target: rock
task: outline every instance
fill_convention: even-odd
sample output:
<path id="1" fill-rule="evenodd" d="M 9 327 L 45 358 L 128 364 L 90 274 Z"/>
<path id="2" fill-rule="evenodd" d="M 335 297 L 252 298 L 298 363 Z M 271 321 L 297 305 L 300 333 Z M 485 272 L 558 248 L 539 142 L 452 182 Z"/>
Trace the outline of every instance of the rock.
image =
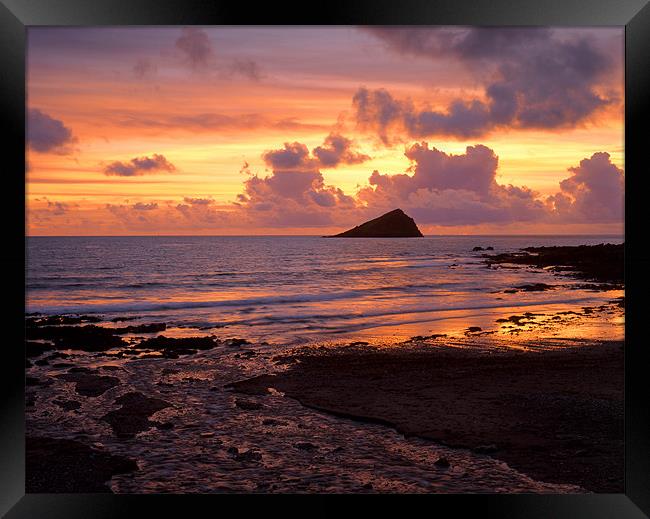
<path id="1" fill-rule="evenodd" d="M 92 397 L 96 397 L 104 393 L 108 390 L 120 384 L 120 379 L 110 376 L 102 376 L 95 374 L 80 372 L 69 372 L 67 373 L 58 375 L 55 377 L 66 381 L 75 383 L 75 391 L 82 396 Z"/>
<path id="2" fill-rule="evenodd" d="M 484 250 L 489 251 L 493 251 L 494 249 L 494 247 L 490 246 L 489 246 Z"/>
<path id="3" fill-rule="evenodd" d="M 238 398 L 238 399 L 235 400 L 235 405 L 240 408 L 246 410 L 258 410 L 262 408 L 263 406 L 262 404 L 255 402 Z"/>
<path id="4" fill-rule="evenodd" d="M 483 247 L 477 246 L 475 247 L 473 247 L 472 251 L 476 252 L 478 251 L 482 251 L 484 250 Z"/>
<path id="5" fill-rule="evenodd" d="M 413 219 L 405 214 L 401 209 L 396 209 L 385 214 L 342 233 L 329 237 L 367 237 L 382 238 L 405 237 L 421 237 L 423 236 Z"/>
<path id="6" fill-rule="evenodd" d="M 39 437 L 27 437 L 25 445 L 25 490 L 29 493 L 102 493 L 112 492 L 106 484 L 114 475 L 128 473 L 138 470 L 137 464 L 134 460 L 92 448 L 77 441 Z"/>
<path id="7" fill-rule="evenodd" d="M 310 452 L 318 449 L 318 446 L 312 443 L 308 442 L 299 442 L 295 444 L 294 443 L 294 447 L 300 450 L 310 451 Z"/>
<path id="8" fill-rule="evenodd" d="M 234 457 L 237 461 L 243 462 L 262 461 L 262 454 L 258 451 L 256 451 L 251 449 L 239 452 L 235 447 L 236 454 L 235 452 Z"/>
<path id="9" fill-rule="evenodd" d="M 478 332 L 482 331 L 482 328 L 477 326 L 472 326 L 467 328 L 467 331 L 471 333 L 474 332 Z"/>
<path id="10" fill-rule="evenodd" d="M 271 418 L 267 418 L 262 421 L 262 425 L 271 426 L 279 426 L 286 425 L 286 422 L 279 420 Z"/>
<path id="11" fill-rule="evenodd" d="M 245 339 L 237 338 L 231 338 L 225 340 L 225 344 L 228 346 L 233 347 L 238 347 L 243 345 L 250 344 L 250 342 Z"/>
<path id="12" fill-rule="evenodd" d="M 172 405 L 161 399 L 148 397 L 141 393 L 137 392 L 132 392 L 123 395 L 116 399 L 114 403 L 122 405 L 119 409 L 111 411 L 100 419 L 109 423 L 118 438 L 132 438 L 138 433 L 147 430 L 157 424 L 147 419 L 156 412 Z"/>
<path id="13" fill-rule="evenodd" d="M 102 319 L 96 316 L 80 315 L 73 316 L 69 315 L 51 315 L 53 316 L 33 317 L 28 317 L 26 320 L 26 326 L 28 327 L 54 326 L 59 325 L 71 325 L 80 324 L 84 322 L 93 323 L 100 322 Z"/>
<path id="14" fill-rule="evenodd" d="M 26 329 L 26 337 L 30 340 L 47 340 L 55 344 L 48 349 L 74 349 L 93 352 L 104 351 L 109 349 L 127 345 L 122 339 L 116 336 L 110 329 L 94 325 L 87 325 L 83 326 L 45 326 Z"/>
<path id="15" fill-rule="evenodd" d="M 476 453 L 485 454 L 490 454 L 498 451 L 499 449 L 497 445 L 493 444 L 488 444 L 490 445 L 482 445 L 475 448 L 474 450 Z"/>
<path id="16" fill-rule="evenodd" d="M 81 403 L 77 401 L 73 400 L 55 399 L 57 400 L 53 400 L 53 403 L 63 409 L 67 411 L 79 409 L 81 407 Z"/>
<path id="17" fill-rule="evenodd" d="M 27 376 L 25 379 L 25 385 L 28 386 L 48 386 L 54 383 L 53 382 L 53 381 L 49 379 L 41 379 L 34 377 Z"/>
<path id="18" fill-rule="evenodd" d="M 446 457 L 440 457 L 436 462 L 435 460 L 434 465 L 440 468 L 449 468 L 451 465 L 449 461 Z"/>
<path id="19" fill-rule="evenodd" d="M 533 292 L 551 290 L 555 288 L 553 285 L 549 285 L 544 283 L 535 283 L 533 284 L 527 284 L 515 287 L 516 289 L 527 292 Z"/>
<path id="20" fill-rule="evenodd" d="M 581 279 L 603 283 L 622 285 L 624 281 L 624 244 L 602 244 L 596 245 L 537 247 L 529 247 L 517 252 L 498 254 L 486 258 L 486 262 L 503 263 L 509 263 L 533 266 L 537 268 L 550 268 L 557 272 L 569 271 L 570 274 Z"/>
<path id="21" fill-rule="evenodd" d="M 163 358 L 177 358 L 181 355 L 187 355 L 194 354 L 199 350 L 209 350 L 219 345 L 220 341 L 213 336 L 207 337 L 193 337 L 171 338 L 163 336 L 146 339 L 139 342 L 134 348 L 141 350 L 146 349 L 155 350 L 161 352 Z"/>
<path id="22" fill-rule="evenodd" d="M 25 353 L 27 358 L 32 358 L 37 357 L 41 355 L 46 352 L 50 351 L 54 349 L 54 345 L 51 343 L 45 343 L 27 340 L 25 343 Z"/>
<path id="23" fill-rule="evenodd" d="M 124 334 L 147 333 L 155 333 L 166 330 L 166 323 L 153 323 L 149 324 L 133 325 L 117 328 L 112 329 L 114 334 L 120 335 Z"/>

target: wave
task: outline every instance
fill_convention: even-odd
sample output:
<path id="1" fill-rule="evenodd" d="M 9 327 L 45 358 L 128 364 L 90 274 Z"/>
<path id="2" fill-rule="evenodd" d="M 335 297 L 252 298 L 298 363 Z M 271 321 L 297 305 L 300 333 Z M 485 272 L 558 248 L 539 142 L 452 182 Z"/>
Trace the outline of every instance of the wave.
<path id="1" fill-rule="evenodd" d="M 233 300 L 205 301 L 182 301 L 162 303 L 144 302 L 128 303 L 76 305 L 47 306 L 31 305 L 26 308 L 26 312 L 38 312 L 44 314 L 76 314 L 152 312 L 170 310 L 183 310 L 237 307 L 255 305 L 264 306 L 303 303 L 315 303 L 339 300 L 361 295 L 359 290 L 350 292 L 307 296 L 274 296 Z M 345 314 L 338 311 L 334 313 L 268 315 L 260 315 L 247 319 L 234 319 L 227 323 L 232 325 L 296 324 L 332 320 L 358 320 L 391 316 L 454 311 L 499 309 L 588 302 L 594 300 L 593 296 L 583 297 L 514 301 L 502 301 L 491 303 L 448 305 L 430 305 L 415 307 L 407 307 L 396 305 L 396 310 L 381 310 L 374 312 L 352 312 Z M 223 320 L 215 324 L 224 325 Z M 323 324 L 322 329 L 328 329 Z M 389 324 L 385 323 L 378 326 Z"/>

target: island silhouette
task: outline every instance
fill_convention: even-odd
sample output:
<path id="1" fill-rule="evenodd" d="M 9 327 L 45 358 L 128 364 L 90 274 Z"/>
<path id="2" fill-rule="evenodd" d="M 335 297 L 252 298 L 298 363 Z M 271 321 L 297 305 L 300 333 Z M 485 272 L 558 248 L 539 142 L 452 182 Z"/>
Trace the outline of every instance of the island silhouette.
<path id="1" fill-rule="evenodd" d="M 404 213 L 401 209 L 397 208 L 374 219 L 370 220 L 342 233 L 325 237 L 343 237 L 384 238 L 424 237 L 413 219 Z"/>

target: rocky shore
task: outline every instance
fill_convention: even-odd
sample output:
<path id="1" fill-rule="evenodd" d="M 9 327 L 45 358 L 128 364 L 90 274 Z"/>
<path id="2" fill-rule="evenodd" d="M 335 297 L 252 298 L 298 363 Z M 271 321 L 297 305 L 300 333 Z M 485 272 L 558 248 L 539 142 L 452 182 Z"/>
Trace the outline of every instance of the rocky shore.
<path id="1" fill-rule="evenodd" d="M 538 343 L 529 345 L 533 351 L 517 352 L 503 348 L 451 347 L 454 341 L 437 339 L 432 341 L 413 341 L 406 347 L 379 348 L 355 347 L 308 351 L 291 358 L 289 370 L 232 384 L 234 391 L 257 394 L 271 388 L 299 401 L 303 405 L 339 416 L 393 427 L 404 435 L 425 438 L 450 447 L 468 449 L 495 457 L 538 480 L 560 483 L 572 483 L 594 492 L 623 492 L 623 343 L 578 343 L 573 347 L 554 349 Z"/>
<path id="2" fill-rule="evenodd" d="M 566 331 L 623 320 L 622 270 L 610 262 L 621 262 L 622 246 L 528 248 L 514 253 L 480 256 L 489 268 L 542 268 L 579 279 L 578 288 L 597 291 L 617 289 L 613 294 L 602 293 L 597 304 L 552 307 L 543 311 L 512 308 L 511 312 L 494 315 L 492 327 L 467 321 L 458 333 L 430 333 L 390 342 L 363 337 L 291 348 L 220 335 L 178 328 L 163 322 L 144 322 L 138 315 L 107 319 L 99 315 L 26 315 L 27 492 L 491 492 L 623 492 L 623 342 L 561 338 Z M 557 291 L 563 286 L 532 281 L 501 290 L 505 293 Z"/>
<path id="3" fill-rule="evenodd" d="M 624 279 L 624 244 L 601 244 L 595 245 L 540 247 L 531 247 L 525 248 L 520 251 L 491 255 L 487 254 L 483 255 L 488 266 L 505 264 L 526 265 L 542 268 L 547 268 L 558 273 L 568 274 L 577 278 L 604 284 L 602 289 L 610 289 L 614 286 L 622 286 Z"/>

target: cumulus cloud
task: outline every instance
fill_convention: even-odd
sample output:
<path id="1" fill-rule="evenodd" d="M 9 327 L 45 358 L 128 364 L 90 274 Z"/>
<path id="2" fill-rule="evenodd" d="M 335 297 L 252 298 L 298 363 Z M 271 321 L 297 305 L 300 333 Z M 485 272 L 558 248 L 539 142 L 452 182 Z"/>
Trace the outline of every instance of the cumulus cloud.
<path id="1" fill-rule="evenodd" d="M 369 179 L 369 186 L 360 189 L 357 195 L 358 199 L 368 206 L 387 210 L 400 206 L 422 224 L 453 225 L 465 225 L 500 222 L 530 221 L 542 218 L 546 212 L 544 203 L 538 199 L 536 193 L 525 187 L 499 185 L 496 181 L 498 158 L 490 148 L 482 145 L 468 146 L 464 154 L 447 154 L 423 142 L 413 145 L 404 152 L 413 163 L 410 175 L 406 173 L 391 175 L 374 171 Z"/>
<path id="2" fill-rule="evenodd" d="M 357 122 L 361 128 L 376 131 L 385 143 L 391 142 L 391 130 L 415 138 L 442 135 L 465 139 L 484 135 L 498 127 L 534 128 L 549 129 L 576 126 L 616 99 L 612 94 L 602 92 L 601 83 L 613 66 L 611 60 L 588 38 L 576 36 L 559 38 L 553 30 L 542 28 L 475 28 L 451 29 L 374 28 L 368 29 L 396 52 L 431 59 L 449 56 L 460 60 L 484 85 L 484 96 L 479 99 L 455 99 L 442 111 L 425 106 L 417 107 L 408 99 L 397 100 L 386 90 L 360 88 L 352 98 Z"/>
<path id="3" fill-rule="evenodd" d="M 190 27 L 182 29 L 181 36 L 176 40 L 175 45 L 182 53 L 187 63 L 195 70 L 199 70 L 204 69 L 209 66 L 214 56 L 214 52 L 210 41 L 208 35 L 204 30 Z"/>
<path id="4" fill-rule="evenodd" d="M 623 171 L 611 162 L 610 155 L 605 152 L 598 152 L 587 158 L 581 160 L 579 166 L 568 168 L 571 176 L 560 182 L 560 192 L 552 196 L 548 197 L 547 201 L 551 209 L 560 219 L 582 222 L 618 222 L 624 220 L 624 176 Z"/>
<path id="5" fill-rule="evenodd" d="M 330 133 L 325 139 L 322 145 L 314 148 L 311 155 L 306 145 L 299 142 L 285 143 L 283 148 L 265 152 L 262 157 L 267 164 L 274 169 L 287 170 L 316 170 L 320 168 L 334 168 L 342 164 L 358 164 L 371 159 L 371 157 L 356 151 L 354 141 L 336 133 Z"/>
<path id="6" fill-rule="evenodd" d="M 27 119 L 27 139 L 30 149 L 42 153 L 70 154 L 73 151 L 72 146 L 76 141 L 70 128 L 66 127 L 62 121 L 54 118 L 38 109 L 33 108 L 28 110 Z"/>
<path id="7" fill-rule="evenodd" d="M 324 144 L 313 149 L 312 153 L 319 161 L 323 167 L 335 167 L 341 164 L 356 164 L 371 160 L 370 156 L 358 152 L 354 150 L 354 142 L 350 139 L 335 133 L 330 133 L 325 139 Z"/>
<path id="8" fill-rule="evenodd" d="M 354 197 L 347 195 L 339 188 L 325 184 L 323 176 L 319 169 L 321 162 L 319 158 L 311 156 L 306 145 L 298 142 L 284 144 L 283 148 L 267 151 L 261 157 L 272 170 L 272 174 L 265 177 L 252 175 L 244 183 L 244 190 L 238 197 L 238 207 L 255 221 L 265 226 L 298 226 L 302 227 L 328 225 L 343 217 L 357 206 Z"/>
<path id="9" fill-rule="evenodd" d="M 127 162 L 117 161 L 112 162 L 104 168 L 104 174 L 111 176 L 138 176 L 150 173 L 154 173 L 162 171 L 172 172 L 176 170 L 175 166 L 170 162 L 161 154 L 155 154 L 151 157 L 136 157 Z"/>

